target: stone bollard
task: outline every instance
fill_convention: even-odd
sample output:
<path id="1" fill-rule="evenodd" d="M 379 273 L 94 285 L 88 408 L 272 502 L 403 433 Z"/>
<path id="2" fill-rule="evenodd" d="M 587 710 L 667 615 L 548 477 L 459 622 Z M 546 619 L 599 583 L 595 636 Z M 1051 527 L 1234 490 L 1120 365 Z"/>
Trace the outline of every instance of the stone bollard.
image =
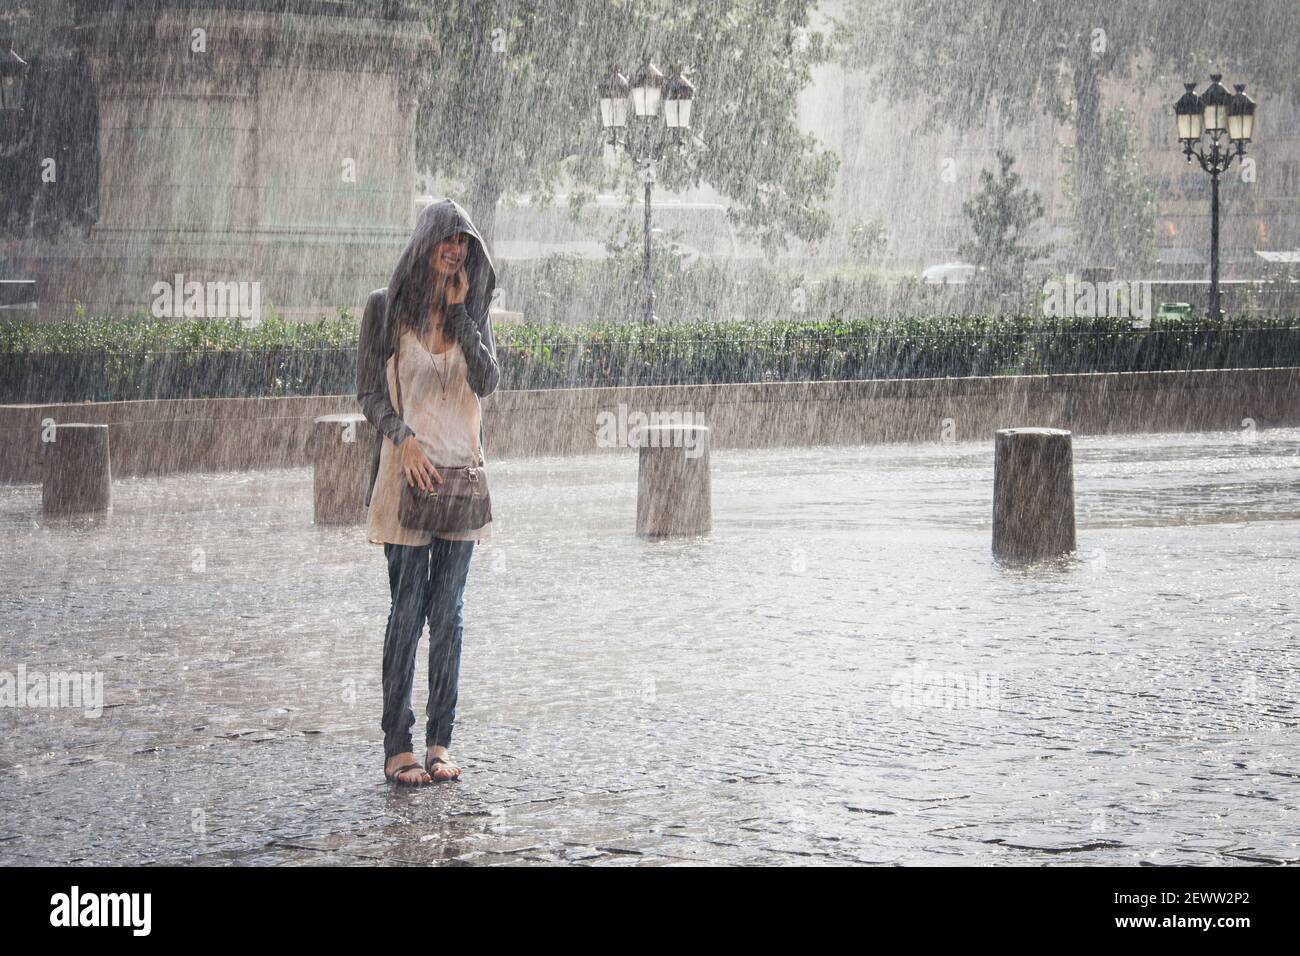
<path id="1" fill-rule="evenodd" d="M 637 514 L 637 534 L 643 537 L 660 537 L 706 533 L 711 530 L 711 486 L 709 456 L 709 430 L 706 426 L 688 425 L 651 425 L 636 429 L 639 460 Z"/>
<path id="2" fill-rule="evenodd" d="M 42 512 L 48 515 L 63 515 L 107 512 L 111 507 L 111 474 L 109 429 L 107 424 L 66 423 L 54 425 L 53 440 L 43 443 L 43 467 Z"/>
<path id="3" fill-rule="evenodd" d="M 365 498 L 371 467 L 376 431 L 359 412 L 319 416 L 314 419 L 313 437 L 314 489 L 314 522 L 323 525 L 342 525 L 365 523 L 367 513 Z"/>
<path id="4" fill-rule="evenodd" d="M 993 553 L 998 559 L 1021 562 L 1054 558 L 1076 550 L 1076 540 L 1071 433 L 1066 430 L 1043 428 L 1010 428 L 996 431 L 993 525 Z"/>

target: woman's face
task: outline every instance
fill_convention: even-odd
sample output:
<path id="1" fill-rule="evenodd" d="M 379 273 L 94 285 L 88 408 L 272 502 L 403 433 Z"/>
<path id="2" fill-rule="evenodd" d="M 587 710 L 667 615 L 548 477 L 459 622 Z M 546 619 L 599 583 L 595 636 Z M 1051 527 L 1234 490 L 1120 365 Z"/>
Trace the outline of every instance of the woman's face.
<path id="1" fill-rule="evenodd" d="M 463 267 L 467 256 L 469 236 L 465 233 L 459 233 L 436 244 L 430 255 L 430 268 L 438 275 L 449 276 L 454 274 Z"/>

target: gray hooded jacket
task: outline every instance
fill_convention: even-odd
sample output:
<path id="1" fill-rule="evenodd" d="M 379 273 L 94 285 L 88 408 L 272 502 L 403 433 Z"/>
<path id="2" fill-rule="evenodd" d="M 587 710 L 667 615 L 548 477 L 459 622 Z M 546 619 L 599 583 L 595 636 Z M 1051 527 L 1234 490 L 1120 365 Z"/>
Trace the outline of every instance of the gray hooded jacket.
<path id="1" fill-rule="evenodd" d="M 469 287 L 464 303 L 449 307 L 445 320 L 448 329 L 464 328 L 469 331 L 459 339 L 466 360 L 468 385 L 477 396 L 484 397 L 496 390 L 500 377 L 488 312 L 496 282 L 495 271 L 481 237 L 465 210 L 451 199 L 445 199 L 424 208 L 386 288 L 373 291 L 368 298 L 361 323 L 357 365 L 357 398 L 365 418 L 397 446 L 413 433 L 390 401 L 385 370 L 388 359 L 396 351 L 399 310 L 415 311 L 424 306 L 415 300 L 419 290 L 411 278 L 415 269 L 428 269 L 429 255 L 437 243 L 460 232 L 470 236 L 465 264 Z M 369 506 L 380 460 L 382 441 L 376 442 L 365 502 Z M 462 323 L 465 315 L 473 324 Z"/>

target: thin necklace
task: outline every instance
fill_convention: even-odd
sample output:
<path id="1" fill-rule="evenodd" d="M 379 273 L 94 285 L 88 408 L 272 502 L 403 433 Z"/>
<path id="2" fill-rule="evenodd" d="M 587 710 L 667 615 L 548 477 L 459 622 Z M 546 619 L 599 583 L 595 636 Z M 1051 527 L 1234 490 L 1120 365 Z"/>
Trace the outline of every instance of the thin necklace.
<path id="1" fill-rule="evenodd" d="M 450 372 L 449 367 L 445 377 L 439 361 L 439 356 L 432 353 L 430 353 L 440 384 L 440 397 L 445 397 L 450 376 Z M 450 350 L 448 352 L 442 354 L 449 354 Z"/>
<path id="2" fill-rule="evenodd" d="M 426 352 L 432 361 L 440 384 L 439 397 L 445 397 L 450 376 L 450 362 L 448 359 L 448 369 L 445 377 L 439 361 L 439 354 L 448 355 L 452 349 L 448 348 L 445 352 L 437 354 L 433 352 L 426 346 L 424 346 Z M 423 336 L 421 336 L 422 340 L 423 346 Z"/>

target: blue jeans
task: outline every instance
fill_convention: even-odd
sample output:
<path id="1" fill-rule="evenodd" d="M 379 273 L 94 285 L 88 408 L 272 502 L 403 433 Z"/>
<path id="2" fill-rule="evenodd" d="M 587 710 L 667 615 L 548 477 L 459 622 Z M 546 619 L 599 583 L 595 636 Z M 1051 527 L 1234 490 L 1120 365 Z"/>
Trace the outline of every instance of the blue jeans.
<path id="1" fill-rule="evenodd" d="M 430 636 L 428 663 L 429 696 L 427 705 L 426 746 L 449 746 L 455 717 L 462 638 L 463 593 L 475 541 L 450 541 L 436 538 L 428 546 L 383 545 L 388 567 L 392 603 L 385 635 L 382 664 L 384 745 L 386 758 L 412 750 L 411 729 L 415 722 L 411 701 L 417 645 L 427 619 Z"/>

